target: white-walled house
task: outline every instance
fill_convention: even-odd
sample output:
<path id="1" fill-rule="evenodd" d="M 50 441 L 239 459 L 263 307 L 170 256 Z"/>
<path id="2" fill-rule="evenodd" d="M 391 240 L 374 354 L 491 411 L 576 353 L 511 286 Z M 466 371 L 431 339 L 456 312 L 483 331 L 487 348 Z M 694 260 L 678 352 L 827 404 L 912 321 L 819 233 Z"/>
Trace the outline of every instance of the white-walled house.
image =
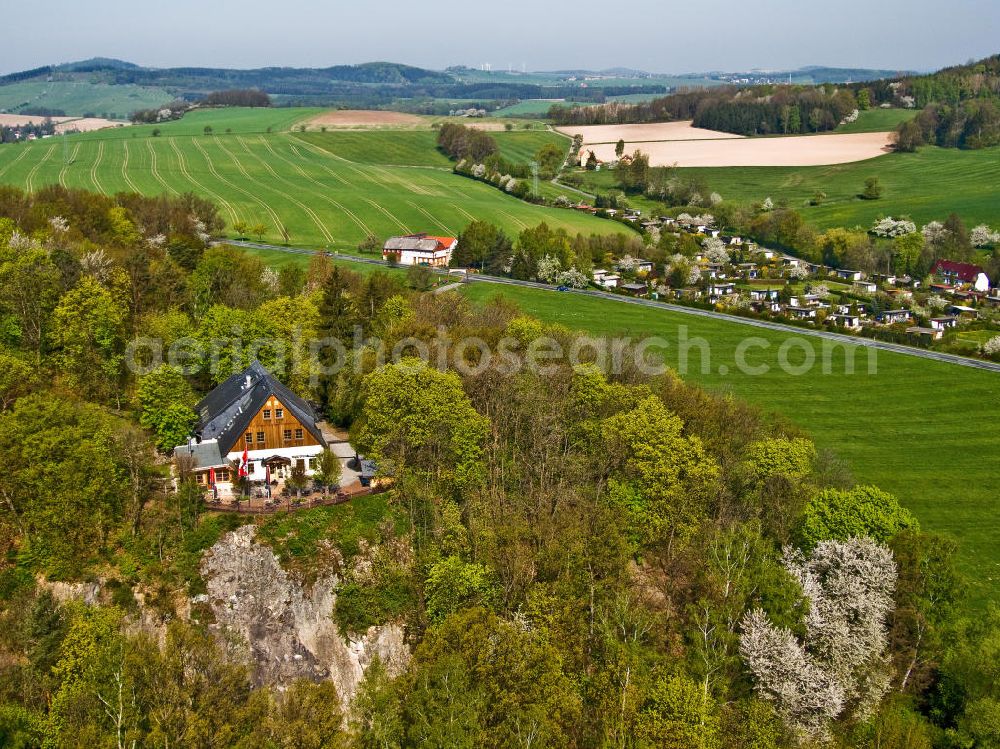
<path id="1" fill-rule="evenodd" d="M 309 476 L 316 470 L 316 458 L 328 445 L 318 425 L 318 418 L 310 405 L 269 374 L 261 364 L 255 361 L 244 372 L 233 375 L 205 396 L 195 407 L 199 420 L 189 444 L 176 447 L 173 453 L 181 459 L 188 457 L 197 483 L 207 489 L 213 484 L 221 496 L 231 496 L 235 477 L 246 451 L 246 475 L 252 481 L 263 481 L 269 471 L 273 478 L 283 477 L 295 466 L 301 466 Z"/>
<path id="2" fill-rule="evenodd" d="M 452 255 L 458 244 L 457 239 L 453 237 L 433 236 L 422 233 L 412 235 L 392 237 L 387 240 L 383 247 L 383 259 L 388 260 L 394 257 L 397 264 L 406 266 L 417 265 L 426 265 L 434 267 L 447 267 L 451 260 Z"/>

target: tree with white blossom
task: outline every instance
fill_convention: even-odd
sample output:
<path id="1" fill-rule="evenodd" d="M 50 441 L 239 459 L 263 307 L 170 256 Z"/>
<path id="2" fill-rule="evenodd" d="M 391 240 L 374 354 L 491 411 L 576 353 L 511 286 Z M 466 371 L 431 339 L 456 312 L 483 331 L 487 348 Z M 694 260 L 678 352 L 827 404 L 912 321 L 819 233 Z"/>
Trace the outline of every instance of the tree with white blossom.
<path id="1" fill-rule="evenodd" d="M 982 352 L 988 356 L 992 356 L 1000 354 L 1000 336 L 994 336 L 982 345 Z"/>
<path id="2" fill-rule="evenodd" d="M 948 231 L 941 222 L 936 221 L 932 221 L 922 227 L 921 232 L 926 242 L 932 244 L 941 241 L 947 235 Z"/>
<path id="3" fill-rule="evenodd" d="M 273 268 L 269 266 L 263 270 L 261 277 L 262 286 L 272 294 L 277 294 L 280 287 L 280 278 L 278 272 Z"/>
<path id="4" fill-rule="evenodd" d="M 722 240 L 714 237 L 710 237 L 703 240 L 702 247 L 706 257 L 710 262 L 717 263 L 727 263 L 731 260 L 725 244 Z"/>
<path id="5" fill-rule="evenodd" d="M 808 557 L 798 550 L 785 551 L 784 569 L 797 581 L 809 606 L 804 618 L 804 637 L 800 640 L 790 630 L 776 627 L 762 610 L 751 611 L 743 618 L 739 652 L 754 678 L 759 695 L 773 702 L 778 713 L 802 742 L 829 740 L 831 721 L 845 715 L 861 721 L 872 715 L 889 687 L 888 620 L 893 610 L 897 569 L 890 550 L 868 538 L 854 538 L 847 541 L 822 541 Z"/>
<path id="6" fill-rule="evenodd" d="M 988 226 L 983 224 L 973 228 L 970 233 L 970 241 L 973 246 L 979 248 L 985 247 L 989 245 L 1000 243 L 1000 232 L 995 232 Z"/>
<path id="7" fill-rule="evenodd" d="M 562 269 L 559 259 L 550 255 L 546 255 L 538 260 L 536 276 L 539 280 L 548 283 L 554 283 L 558 275 Z"/>
<path id="8" fill-rule="evenodd" d="M 761 211 L 766 212 L 772 211 L 774 207 L 773 201 L 771 197 L 767 197 L 761 204 L 760 209 Z"/>
<path id="9" fill-rule="evenodd" d="M 723 197 L 717 192 L 712 192 L 709 197 L 709 201 L 712 206 L 716 206 L 723 202 Z"/>
<path id="10" fill-rule="evenodd" d="M 589 280 L 587 276 L 576 268 L 572 267 L 564 271 L 559 272 L 554 281 L 559 285 L 571 288 L 583 288 L 587 287 Z"/>
<path id="11" fill-rule="evenodd" d="M 808 269 L 802 264 L 798 264 L 790 267 L 788 277 L 793 280 L 802 280 L 808 277 L 809 273 Z"/>
<path id="12" fill-rule="evenodd" d="M 904 219 L 898 219 L 888 216 L 875 221 L 870 232 L 880 237 L 893 238 L 917 232 L 915 222 Z"/>

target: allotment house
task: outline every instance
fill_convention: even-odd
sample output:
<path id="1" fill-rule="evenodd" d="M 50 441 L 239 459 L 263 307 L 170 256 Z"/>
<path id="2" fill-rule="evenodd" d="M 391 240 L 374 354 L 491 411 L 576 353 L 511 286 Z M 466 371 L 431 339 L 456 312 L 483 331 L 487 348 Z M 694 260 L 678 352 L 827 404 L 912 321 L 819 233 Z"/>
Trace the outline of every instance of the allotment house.
<path id="1" fill-rule="evenodd" d="M 223 496 L 231 495 L 237 475 L 243 471 L 250 482 L 263 482 L 267 478 L 276 479 L 288 477 L 293 467 L 302 467 L 309 476 L 317 467 L 317 457 L 327 446 L 314 411 L 309 404 L 268 373 L 259 362 L 255 362 L 243 372 L 233 375 L 205 396 L 196 407 L 199 421 L 188 444 L 176 447 L 174 453 L 181 459 L 187 457 L 199 485 L 212 488 Z"/>
<path id="2" fill-rule="evenodd" d="M 433 267 L 447 267 L 458 244 L 457 239 L 453 237 L 433 236 L 421 233 L 412 235 L 392 237 L 385 242 L 383 249 L 383 259 L 395 262 L 400 265 L 425 265 Z"/>

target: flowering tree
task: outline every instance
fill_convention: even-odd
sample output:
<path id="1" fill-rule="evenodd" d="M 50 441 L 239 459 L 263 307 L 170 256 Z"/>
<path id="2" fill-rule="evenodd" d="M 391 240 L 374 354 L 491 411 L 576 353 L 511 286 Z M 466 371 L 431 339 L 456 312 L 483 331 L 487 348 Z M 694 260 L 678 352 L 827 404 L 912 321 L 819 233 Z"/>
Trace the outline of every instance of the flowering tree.
<path id="1" fill-rule="evenodd" d="M 558 273 L 555 280 L 557 284 L 573 288 L 585 288 L 588 284 L 588 277 L 583 273 L 574 267 L 572 267 L 567 270 Z"/>
<path id="2" fill-rule="evenodd" d="M 709 197 L 709 201 L 712 206 L 718 205 L 723 202 L 723 197 L 717 192 L 712 192 Z"/>
<path id="3" fill-rule="evenodd" d="M 617 267 L 620 271 L 625 272 L 634 271 L 638 265 L 638 259 L 630 255 L 623 255 L 617 262 Z"/>
<path id="4" fill-rule="evenodd" d="M 980 225 L 973 228 L 970 233 L 970 241 L 974 247 L 984 247 L 993 244 L 1000 243 L 1000 232 L 994 232 L 988 225 Z"/>
<path id="5" fill-rule="evenodd" d="M 542 281 L 548 283 L 554 283 L 558 275 L 562 268 L 559 259 L 550 255 L 546 255 L 537 262 L 537 278 Z"/>
<path id="6" fill-rule="evenodd" d="M 788 726 L 805 742 L 829 739 L 829 721 L 846 714 L 862 721 L 872 714 L 889 685 L 889 665 L 886 653 L 888 638 L 887 620 L 892 611 L 897 571 L 890 550 L 867 538 L 853 538 L 847 541 L 823 541 L 809 557 L 797 550 L 785 551 L 784 567 L 799 584 L 810 606 L 804 618 L 805 635 L 801 642 L 791 631 L 774 626 L 762 610 L 751 611 L 743 618 L 740 653 L 755 679 L 757 689 L 764 698 L 771 700 Z"/>
<path id="7" fill-rule="evenodd" d="M 474 177 L 479 178 L 483 178 L 486 173 L 486 168 L 484 164 L 475 164 L 472 168 L 471 172 Z"/>
<path id="8" fill-rule="evenodd" d="M 948 305 L 948 301 L 939 295 L 932 295 L 925 301 L 928 307 L 935 310 L 944 310 Z"/>
<path id="9" fill-rule="evenodd" d="M 877 236 L 891 238 L 911 234 L 916 232 L 916 225 L 911 221 L 903 219 L 898 220 L 890 216 L 879 219 L 872 226 L 871 232 Z"/>
<path id="10" fill-rule="evenodd" d="M 995 336 L 982 345 L 982 349 L 983 353 L 988 356 L 992 356 L 1000 354 L 1000 336 Z"/>
<path id="11" fill-rule="evenodd" d="M 261 282 L 263 287 L 273 294 L 277 294 L 280 287 L 280 278 L 278 272 L 273 268 L 269 266 L 263 270 L 261 277 Z"/>
<path id="12" fill-rule="evenodd" d="M 771 197 L 767 197 L 762 203 L 760 207 L 760 211 L 767 212 L 773 210 L 774 204 Z"/>
<path id="13" fill-rule="evenodd" d="M 806 267 L 799 265 L 793 265 L 789 271 L 789 277 L 794 280 L 803 280 L 809 276 L 809 272 Z"/>
<path id="14" fill-rule="evenodd" d="M 922 227 L 921 231 L 926 242 L 931 243 L 935 243 L 940 241 L 947 235 L 948 231 L 941 222 L 936 221 L 932 221 Z"/>
<path id="15" fill-rule="evenodd" d="M 705 239 L 702 244 L 703 249 L 706 257 L 710 262 L 717 263 L 727 263 L 731 260 L 724 242 L 717 238 L 711 237 Z"/>

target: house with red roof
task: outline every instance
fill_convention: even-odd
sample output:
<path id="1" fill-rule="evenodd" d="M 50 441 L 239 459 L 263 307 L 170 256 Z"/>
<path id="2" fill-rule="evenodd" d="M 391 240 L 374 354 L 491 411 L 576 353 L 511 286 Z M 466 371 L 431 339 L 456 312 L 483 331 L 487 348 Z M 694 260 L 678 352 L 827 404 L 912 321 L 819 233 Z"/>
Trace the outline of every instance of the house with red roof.
<path id="1" fill-rule="evenodd" d="M 435 236 L 421 233 L 411 235 L 392 237 L 385 242 L 383 249 L 383 260 L 393 260 L 400 265 L 426 265 L 434 267 L 448 267 L 454 250 L 458 247 L 458 240 L 453 237 Z"/>
<path id="2" fill-rule="evenodd" d="M 946 283 L 954 285 L 969 285 L 979 292 L 987 292 L 990 288 L 989 279 L 982 267 L 974 264 L 945 260 L 937 260 L 932 269 L 932 274 Z"/>

